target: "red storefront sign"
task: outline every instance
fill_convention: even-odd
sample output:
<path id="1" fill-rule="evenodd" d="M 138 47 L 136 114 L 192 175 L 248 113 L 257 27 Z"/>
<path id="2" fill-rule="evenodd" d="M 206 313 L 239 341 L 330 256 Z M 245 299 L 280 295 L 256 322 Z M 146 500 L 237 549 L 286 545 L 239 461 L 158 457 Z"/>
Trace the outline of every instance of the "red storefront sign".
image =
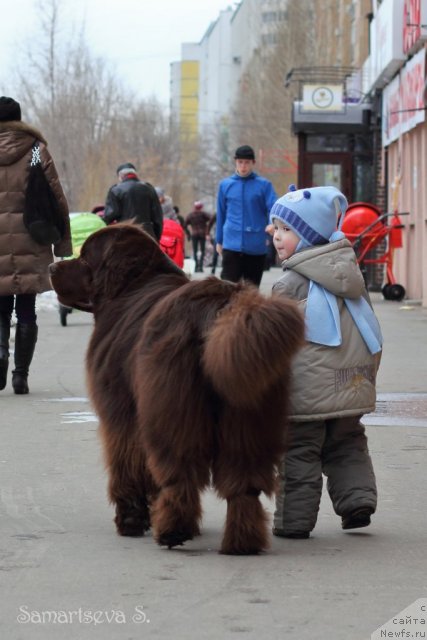
<path id="1" fill-rule="evenodd" d="M 404 0 L 403 31 L 403 50 L 405 54 L 411 54 L 417 45 L 425 40 L 427 36 L 427 32 L 424 27 L 427 16 L 427 0 Z"/>
<path id="2" fill-rule="evenodd" d="M 424 95 L 425 75 L 425 49 L 413 56 L 394 79 L 383 91 L 383 113 L 382 126 L 383 146 L 386 146 L 425 120 Z"/>

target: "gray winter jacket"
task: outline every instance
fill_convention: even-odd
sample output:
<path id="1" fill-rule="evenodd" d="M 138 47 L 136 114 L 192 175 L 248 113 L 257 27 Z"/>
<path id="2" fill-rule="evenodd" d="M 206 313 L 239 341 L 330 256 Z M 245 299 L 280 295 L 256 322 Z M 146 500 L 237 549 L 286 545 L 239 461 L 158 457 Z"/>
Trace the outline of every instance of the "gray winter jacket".
<path id="1" fill-rule="evenodd" d="M 293 368 L 293 385 L 291 399 L 291 420 L 303 422 L 363 414 L 375 410 L 376 391 L 375 387 L 376 375 L 380 360 L 380 354 L 371 355 L 348 311 L 343 298 L 357 299 L 362 295 L 368 299 L 367 291 L 350 242 L 346 238 L 326 245 L 312 247 L 298 252 L 282 263 L 284 274 L 273 286 L 273 295 L 283 295 L 300 301 L 301 306 L 305 309 L 310 279 L 319 284 L 336 296 L 340 313 L 342 344 L 336 348 L 308 342 L 295 358 Z"/>

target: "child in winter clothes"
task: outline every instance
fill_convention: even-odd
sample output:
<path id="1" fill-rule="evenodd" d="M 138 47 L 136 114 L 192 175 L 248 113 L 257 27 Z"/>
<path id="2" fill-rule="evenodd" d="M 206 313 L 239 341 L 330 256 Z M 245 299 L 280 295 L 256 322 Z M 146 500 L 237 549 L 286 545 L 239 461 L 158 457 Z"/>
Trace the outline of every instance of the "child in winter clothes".
<path id="1" fill-rule="evenodd" d="M 351 244 L 337 228 L 337 220 L 342 221 L 348 204 L 344 195 L 334 187 L 317 187 L 298 191 L 292 184 L 289 192 L 275 202 L 269 217 L 274 227 L 273 241 L 285 272 L 273 287 L 273 295 L 282 295 L 299 300 L 305 313 L 306 327 L 306 344 L 294 360 L 289 442 L 280 475 L 280 487 L 277 495 L 273 534 L 290 538 L 308 538 L 316 523 L 322 491 L 322 472 L 327 478 L 327 488 L 335 511 L 342 519 L 342 529 L 353 529 L 369 525 L 377 503 L 376 481 L 361 419 L 363 414 L 374 410 L 376 397 L 375 381 L 380 359 L 382 340 L 379 326 L 371 307 L 363 279 Z"/>

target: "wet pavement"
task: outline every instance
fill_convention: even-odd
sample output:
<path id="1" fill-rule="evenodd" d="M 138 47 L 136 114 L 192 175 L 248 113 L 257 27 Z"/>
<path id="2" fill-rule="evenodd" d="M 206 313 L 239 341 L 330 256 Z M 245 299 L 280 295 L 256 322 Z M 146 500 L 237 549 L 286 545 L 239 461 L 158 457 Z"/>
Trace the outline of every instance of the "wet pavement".
<path id="1" fill-rule="evenodd" d="M 10 384 L 0 393 L 2 442 L 0 458 L 0 637 L 9 640 L 135 640 L 146 637 L 155 640 L 233 640 L 237 637 L 252 640 L 367 640 L 377 628 L 427 592 L 427 581 L 425 489 L 427 485 L 427 311 L 412 303 L 389 303 L 374 295 L 374 306 L 382 327 L 385 343 L 378 379 L 378 402 L 376 412 L 364 417 L 378 485 L 379 505 L 370 527 L 344 533 L 324 487 L 316 529 L 308 540 L 273 539 L 270 551 L 257 557 L 231 557 L 218 554 L 227 505 L 208 490 L 203 497 L 202 534 L 182 547 L 168 551 L 155 544 L 150 534 L 138 540 L 116 536 L 112 509 L 107 500 L 107 481 L 97 429 L 97 419 L 88 400 L 84 372 L 84 356 L 93 323 L 90 315 L 78 312 L 71 314 L 67 328 L 59 325 L 59 315 L 48 303 L 39 305 L 40 333 L 30 377 L 30 395 L 14 396 Z M 267 294 L 281 270 L 273 269 L 264 275 L 261 289 Z M 263 498 L 266 511 L 272 516 L 274 502 Z M 63 612 L 60 624 L 51 621 L 55 612 Z M 47 623 L 41 623 L 38 616 L 48 613 Z M 75 611 L 89 614 L 82 622 Z M 97 624 L 88 612 L 99 613 Z M 148 615 L 141 627 L 142 611 Z M 113 611 L 121 613 L 109 621 Z"/>
<path id="2" fill-rule="evenodd" d="M 414 427 L 427 428 L 427 393 L 379 393 L 377 396 L 376 409 L 374 413 L 364 416 L 363 421 L 365 425 L 385 426 L 383 425 L 393 426 Z"/>

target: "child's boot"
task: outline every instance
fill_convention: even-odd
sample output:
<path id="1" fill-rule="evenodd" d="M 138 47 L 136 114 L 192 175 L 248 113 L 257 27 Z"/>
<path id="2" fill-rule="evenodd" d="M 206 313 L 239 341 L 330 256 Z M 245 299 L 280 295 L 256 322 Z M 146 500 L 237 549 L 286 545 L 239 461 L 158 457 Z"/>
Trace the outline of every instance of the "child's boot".
<path id="1" fill-rule="evenodd" d="M 363 507 L 356 509 L 347 515 L 342 517 L 342 528 L 345 530 L 360 528 L 368 526 L 371 524 L 371 516 L 374 511 L 372 507 Z"/>

